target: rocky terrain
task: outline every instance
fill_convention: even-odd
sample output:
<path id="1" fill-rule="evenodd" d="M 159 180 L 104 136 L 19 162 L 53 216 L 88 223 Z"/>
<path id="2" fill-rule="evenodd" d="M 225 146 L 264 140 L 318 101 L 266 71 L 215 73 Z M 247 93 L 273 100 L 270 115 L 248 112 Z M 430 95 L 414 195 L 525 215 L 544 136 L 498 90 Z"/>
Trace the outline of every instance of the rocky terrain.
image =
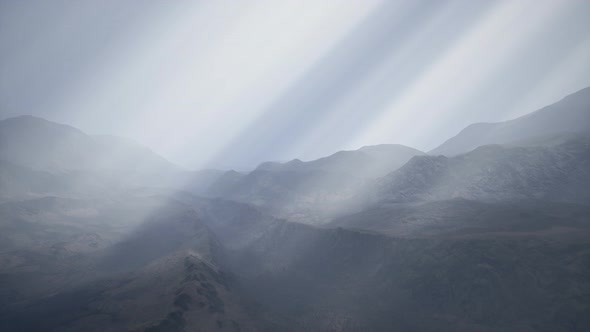
<path id="1" fill-rule="evenodd" d="M 319 160 L 264 163 L 250 173 L 182 170 L 142 146 L 115 138 L 93 137 L 69 127 L 30 117 L 0 121 L 0 331 L 392 331 L 590 331 L 590 141 L 581 121 L 590 114 L 587 89 L 542 110 L 504 124 L 493 125 L 483 142 L 476 134 L 466 140 L 482 146 L 457 145 L 465 131 L 445 146 L 459 146 L 458 153 L 426 154 L 400 145 L 385 145 L 340 152 Z M 553 121 L 551 132 L 546 132 L 546 121 Z"/>

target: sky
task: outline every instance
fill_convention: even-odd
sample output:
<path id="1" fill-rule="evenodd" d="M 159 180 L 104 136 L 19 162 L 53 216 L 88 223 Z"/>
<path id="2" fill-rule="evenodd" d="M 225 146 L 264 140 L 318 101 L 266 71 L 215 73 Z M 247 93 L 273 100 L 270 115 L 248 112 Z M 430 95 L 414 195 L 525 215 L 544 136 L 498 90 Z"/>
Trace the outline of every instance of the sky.
<path id="1" fill-rule="evenodd" d="M 74 126 L 90 134 L 112 134 L 134 139 L 179 165 L 189 168 L 249 169 L 264 161 L 312 160 L 341 150 L 386 143 L 404 144 L 428 152 L 471 123 L 504 121 L 531 112 L 590 85 L 590 0 L 467 0 L 455 1 L 433 0 L 228 0 L 188 1 L 146 0 L 142 1 L 98 0 L 0 0 L 0 119 L 27 114 Z"/>

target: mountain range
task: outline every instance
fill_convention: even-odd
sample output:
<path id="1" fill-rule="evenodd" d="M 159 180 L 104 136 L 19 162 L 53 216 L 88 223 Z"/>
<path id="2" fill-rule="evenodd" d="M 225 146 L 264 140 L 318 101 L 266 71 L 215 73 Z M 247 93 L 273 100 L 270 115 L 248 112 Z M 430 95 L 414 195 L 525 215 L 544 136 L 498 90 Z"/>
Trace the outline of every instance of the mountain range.
<path id="1" fill-rule="evenodd" d="M 208 191 L 209 195 L 248 203 L 262 208 L 277 216 L 303 222 L 317 223 L 330 216 L 339 209 L 338 202 L 352 198 L 367 182 L 383 176 L 403 165 L 413 157 L 424 153 L 411 148 L 399 145 L 380 145 L 378 146 L 369 146 L 353 151 L 341 151 L 327 157 L 308 162 L 303 162 L 297 159 L 284 163 L 263 163 L 253 171 L 247 174 L 228 172 L 214 182 Z"/>
<path id="2" fill-rule="evenodd" d="M 531 114 L 504 123 L 471 125 L 429 153 L 398 145 L 387 144 L 340 152 L 314 161 L 267 162 L 246 173 L 219 170 L 189 171 L 174 165 L 140 144 L 121 138 L 88 135 L 74 128 L 27 116 L 0 121 L 0 331 L 542 331 L 586 331 L 590 329 L 590 105 L 590 87 Z"/>
<path id="3" fill-rule="evenodd" d="M 342 151 L 331 156 L 307 163 L 296 160 L 286 163 L 263 163 L 255 170 L 247 174 L 228 172 L 212 184 L 207 193 L 212 196 L 235 200 L 258 206 L 277 216 L 300 222 L 320 224 L 358 208 L 359 202 L 387 200 L 442 200 L 456 198 L 495 200 L 538 198 L 570 200 L 588 203 L 589 165 L 588 144 L 590 140 L 590 88 L 586 88 L 554 104 L 522 117 L 502 123 L 478 124 L 467 127 L 457 135 L 427 154 L 414 149 L 398 145 L 385 145 L 362 148 L 356 151 Z"/>

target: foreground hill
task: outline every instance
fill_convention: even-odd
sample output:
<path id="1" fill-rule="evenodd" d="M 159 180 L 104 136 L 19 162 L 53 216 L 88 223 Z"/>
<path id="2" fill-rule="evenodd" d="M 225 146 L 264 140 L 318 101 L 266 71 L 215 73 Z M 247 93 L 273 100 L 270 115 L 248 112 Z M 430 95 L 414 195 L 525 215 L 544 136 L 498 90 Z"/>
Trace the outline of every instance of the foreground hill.
<path id="1" fill-rule="evenodd" d="M 280 223 L 270 227 L 262 237 L 234 255 L 233 271 L 238 274 L 247 295 L 287 320 L 299 331 L 553 331 L 557 330 L 582 331 L 590 327 L 590 307 L 586 297 L 590 295 L 589 271 L 587 261 L 589 252 L 587 214 L 585 224 L 565 237 L 557 234 L 520 235 L 509 231 L 503 234 L 493 233 L 476 237 L 393 237 L 341 229 L 322 229 L 294 223 Z M 572 235 L 583 229 L 586 235 Z"/>
<path id="2" fill-rule="evenodd" d="M 220 267 L 225 251 L 214 235 L 194 210 L 181 203 L 162 197 L 124 197 L 126 203 L 103 201 L 88 201 L 54 198 L 0 204 L 0 212 L 3 221 L 0 226 L 4 238 L 0 250 L 0 276 L 3 281 L 0 291 L 0 328 L 4 331 L 178 331 L 186 330 L 221 331 L 260 331 L 265 325 L 262 319 L 256 320 L 234 289 L 235 281 Z"/>
<path id="3" fill-rule="evenodd" d="M 566 97 L 560 101 L 537 111 L 513 120 L 497 123 L 479 123 L 471 125 L 462 130 L 459 134 L 445 142 L 428 154 L 452 156 L 471 151 L 480 146 L 492 144 L 514 144 L 524 141 L 530 141 L 542 136 L 578 133 L 586 134 L 590 133 L 590 86 Z"/>
<path id="4" fill-rule="evenodd" d="M 129 196 L 103 201 L 93 201 L 50 198 L 1 204 L 3 245 L 0 255 L 1 299 L 0 326 L 4 330 L 47 331 L 211 331 L 384 331 L 395 329 L 414 331 L 549 331 L 559 330 L 584 331 L 590 326 L 587 298 L 590 292 L 588 263 L 588 207 L 556 205 L 519 205 L 493 210 L 492 205 L 465 203 L 418 208 L 411 212 L 394 211 L 395 216 L 416 224 L 411 232 L 391 232 L 389 236 L 364 231 L 320 228 L 276 219 L 251 206 L 230 201 L 198 198 L 186 193 L 168 194 Z M 429 209 L 441 220 L 429 219 Z M 573 229 L 568 232 L 559 232 L 559 226 Z M 372 222 L 370 214 L 361 221 Z"/>

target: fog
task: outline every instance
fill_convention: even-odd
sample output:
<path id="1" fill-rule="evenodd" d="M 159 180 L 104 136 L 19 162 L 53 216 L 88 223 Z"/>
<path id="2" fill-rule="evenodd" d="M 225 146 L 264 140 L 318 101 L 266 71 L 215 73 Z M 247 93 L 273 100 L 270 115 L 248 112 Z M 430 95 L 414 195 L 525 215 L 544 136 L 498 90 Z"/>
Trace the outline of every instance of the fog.
<path id="1" fill-rule="evenodd" d="M 315 159 L 339 150 L 384 143 L 397 143 L 428 151 L 472 122 L 507 120 L 532 111 L 590 84 L 590 22 L 590 4 L 586 1 L 327 1 L 200 1 L 171 3 L 157 0 L 138 5 L 131 2 L 107 1 L 46 1 L 0 2 L 0 46 L 4 50 L 0 67 L 0 118 L 31 114 L 77 127 L 88 133 L 126 136 L 148 146 L 173 162 L 192 169 L 207 167 L 249 169 L 266 160 Z"/>
<path id="2" fill-rule="evenodd" d="M 182 1 L 0 0 L 0 327 L 0 331 L 145 331 L 293 331 L 590 331 L 590 2 L 581 0 L 455 1 L 322 0 Z"/>

